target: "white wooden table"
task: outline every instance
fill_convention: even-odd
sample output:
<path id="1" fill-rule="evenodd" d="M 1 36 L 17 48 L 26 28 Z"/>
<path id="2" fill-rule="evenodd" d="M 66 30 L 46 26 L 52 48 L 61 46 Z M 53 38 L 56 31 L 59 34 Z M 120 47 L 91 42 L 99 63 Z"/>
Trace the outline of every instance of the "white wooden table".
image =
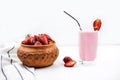
<path id="1" fill-rule="evenodd" d="M 79 51 L 78 47 L 68 47 L 70 46 L 62 47 L 58 47 L 60 51 L 59 54 L 59 56 L 53 65 L 45 68 L 39 68 L 35 70 L 36 78 L 36 80 L 120 80 L 120 45 L 111 45 L 113 46 L 109 45 L 105 46 L 106 45 L 100 45 L 102 46 L 98 46 L 97 55 L 97 57 L 95 61 L 94 62 L 81 64 L 79 57 Z M 64 56 L 71 56 L 75 61 L 76 59 L 77 63 L 74 67 L 70 68 L 64 67 L 64 65 L 63 60 L 62 62 Z"/>

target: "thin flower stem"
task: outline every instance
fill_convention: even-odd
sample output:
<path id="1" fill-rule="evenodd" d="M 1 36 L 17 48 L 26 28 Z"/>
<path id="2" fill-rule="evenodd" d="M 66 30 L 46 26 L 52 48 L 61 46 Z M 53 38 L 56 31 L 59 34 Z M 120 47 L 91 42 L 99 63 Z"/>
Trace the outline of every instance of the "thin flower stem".
<path id="1" fill-rule="evenodd" d="M 81 31 L 82 31 L 82 29 L 78 20 L 76 19 L 68 13 L 65 11 L 63 12 L 65 13 L 69 16 L 76 21 Z"/>

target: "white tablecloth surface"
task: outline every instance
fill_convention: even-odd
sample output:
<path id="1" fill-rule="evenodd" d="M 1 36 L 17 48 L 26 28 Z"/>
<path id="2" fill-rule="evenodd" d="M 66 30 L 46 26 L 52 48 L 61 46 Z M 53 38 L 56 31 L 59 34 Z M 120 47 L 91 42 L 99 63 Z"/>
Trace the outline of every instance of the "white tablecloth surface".
<path id="1" fill-rule="evenodd" d="M 13 43 L 1 44 L 0 47 L 0 80 L 120 80 L 120 45 L 99 45 L 98 47 L 96 60 L 93 62 L 81 64 L 79 56 L 79 47 L 77 46 L 58 46 L 59 50 L 59 55 L 57 59 L 54 63 L 54 64 L 48 67 L 42 68 L 31 68 L 24 65 L 22 65 L 22 64 L 18 58 L 16 53 L 17 49 L 19 46 L 19 44 L 15 42 L 11 42 Z M 64 64 L 63 59 L 65 56 L 69 56 L 73 58 L 77 62 L 75 66 L 70 68 L 66 67 L 64 67 Z"/>

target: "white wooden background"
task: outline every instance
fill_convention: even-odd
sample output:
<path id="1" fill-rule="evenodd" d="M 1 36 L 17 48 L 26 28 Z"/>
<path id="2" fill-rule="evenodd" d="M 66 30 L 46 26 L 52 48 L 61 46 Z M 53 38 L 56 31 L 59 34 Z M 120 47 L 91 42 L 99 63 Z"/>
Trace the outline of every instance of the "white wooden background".
<path id="1" fill-rule="evenodd" d="M 93 19 L 94 21 L 96 18 L 100 18 L 102 21 L 102 26 L 100 31 L 99 32 L 99 44 L 120 44 L 120 35 L 119 37 L 120 31 L 120 8 L 119 10 L 120 5 L 119 0 L 0 0 L 0 44 L 9 41 L 13 41 L 15 40 L 24 38 L 25 34 L 30 33 L 32 34 L 45 33 L 49 34 L 52 38 L 54 38 L 58 45 L 67 46 L 71 46 L 78 45 L 79 41 L 79 37 L 78 32 L 79 34 L 79 29 L 77 24 L 73 19 L 69 17 L 64 13 L 63 12 L 64 10 L 71 14 L 72 15 L 77 19 L 78 19 L 84 31 L 85 30 L 92 28 Z"/>

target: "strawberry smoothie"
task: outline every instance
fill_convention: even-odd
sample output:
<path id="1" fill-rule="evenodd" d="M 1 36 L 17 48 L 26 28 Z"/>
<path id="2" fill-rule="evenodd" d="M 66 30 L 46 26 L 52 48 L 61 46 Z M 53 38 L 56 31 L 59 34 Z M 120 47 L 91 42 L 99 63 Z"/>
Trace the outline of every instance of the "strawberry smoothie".
<path id="1" fill-rule="evenodd" d="M 86 32 L 82 31 L 78 34 L 80 34 L 80 45 L 79 43 L 80 49 L 79 47 L 80 53 L 80 57 L 82 61 L 94 61 L 96 57 L 98 42 L 98 31 L 96 31 Z"/>

